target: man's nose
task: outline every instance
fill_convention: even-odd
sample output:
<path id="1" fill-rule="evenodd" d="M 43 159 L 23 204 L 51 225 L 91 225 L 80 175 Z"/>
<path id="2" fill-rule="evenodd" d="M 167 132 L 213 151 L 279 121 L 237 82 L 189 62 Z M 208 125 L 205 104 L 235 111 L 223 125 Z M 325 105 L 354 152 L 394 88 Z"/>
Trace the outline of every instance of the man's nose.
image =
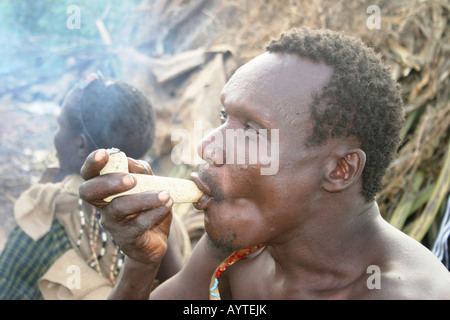
<path id="1" fill-rule="evenodd" d="M 224 138 L 221 130 L 216 129 L 203 138 L 198 147 L 198 152 L 199 156 L 209 164 L 219 167 L 223 165 L 225 162 Z"/>

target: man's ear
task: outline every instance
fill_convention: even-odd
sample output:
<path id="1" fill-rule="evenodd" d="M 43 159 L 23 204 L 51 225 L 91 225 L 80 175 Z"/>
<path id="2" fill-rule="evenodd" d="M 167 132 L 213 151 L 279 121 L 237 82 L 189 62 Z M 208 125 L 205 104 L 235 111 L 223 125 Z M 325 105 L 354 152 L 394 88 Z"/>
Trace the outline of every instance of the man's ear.
<path id="1" fill-rule="evenodd" d="M 75 142 L 77 147 L 78 153 L 79 156 L 84 159 L 87 157 L 92 150 L 91 150 L 88 138 L 87 137 L 83 132 L 76 137 L 76 141 Z"/>
<path id="2" fill-rule="evenodd" d="M 330 156 L 327 164 L 322 185 L 323 189 L 329 192 L 339 192 L 348 189 L 358 181 L 362 173 L 365 166 L 366 158 L 365 152 L 360 149 L 354 149 L 344 153 L 335 153 Z"/>

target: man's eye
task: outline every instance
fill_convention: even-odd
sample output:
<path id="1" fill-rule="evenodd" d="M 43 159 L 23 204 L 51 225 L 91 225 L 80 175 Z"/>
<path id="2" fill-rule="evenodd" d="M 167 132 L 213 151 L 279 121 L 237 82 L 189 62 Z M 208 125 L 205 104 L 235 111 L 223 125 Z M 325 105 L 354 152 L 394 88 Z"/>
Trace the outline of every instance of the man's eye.
<path id="1" fill-rule="evenodd" d="M 223 108 L 220 112 L 220 119 L 223 125 L 223 123 L 225 123 L 228 117 L 228 114 L 227 113 Z"/>

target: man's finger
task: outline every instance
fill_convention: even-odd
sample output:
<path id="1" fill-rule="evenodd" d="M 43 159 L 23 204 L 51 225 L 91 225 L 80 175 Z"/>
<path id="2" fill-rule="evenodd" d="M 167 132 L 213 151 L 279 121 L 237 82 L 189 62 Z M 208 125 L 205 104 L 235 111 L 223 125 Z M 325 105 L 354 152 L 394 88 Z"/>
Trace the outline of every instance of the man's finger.
<path id="1" fill-rule="evenodd" d="M 89 154 L 81 168 L 80 173 L 82 177 L 86 180 L 92 179 L 94 177 L 98 176 L 100 171 L 107 163 L 109 159 L 109 153 L 104 149 L 98 149 Z"/>
<path id="2" fill-rule="evenodd" d="M 113 199 L 110 203 L 110 212 L 113 212 L 114 217 L 113 218 L 120 221 L 124 221 L 128 216 L 133 215 L 139 212 L 150 210 L 164 206 L 169 202 L 170 197 L 166 191 L 157 192 L 156 190 L 147 192 L 123 196 L 118 197 Z"/>
<path id="3" fill-rule="evenodd" d="M 80 197 L 84 200 L 92 204 L 96 201 L 100 201 L 112 195 L 120 193 L 128 190 L 132 188 L 136 185 L 136 181 L 131 174 L 125 173 L 111 173 L 109 174 L 101 175 L 90 180 L 86 181 L 80 185 L 79 190 Z"/>
<path id="4" fill-rule="evenodd" d="M 128 169 L 130 173 L 149 174 L 153 175 L 153 172 L 150 166 L 146 161 L 132 159 L 134 158 L 127 157 L 128 163 Z"/>
<path id="5" fill-rule="evenodd" d="M 164 231 L 168 233 L 170 226 L 171 216 L 169 221 L 165 220 L 171 212 L 171 206 L 162 206 L 152 210 L 148 210 L 140 213 L 137 215 L 136 220 L 138 227 L 142 230 L 147 230 L 157 225 L 164 227 Z M 164 225 L 163 222 L 167 222 Z"/>

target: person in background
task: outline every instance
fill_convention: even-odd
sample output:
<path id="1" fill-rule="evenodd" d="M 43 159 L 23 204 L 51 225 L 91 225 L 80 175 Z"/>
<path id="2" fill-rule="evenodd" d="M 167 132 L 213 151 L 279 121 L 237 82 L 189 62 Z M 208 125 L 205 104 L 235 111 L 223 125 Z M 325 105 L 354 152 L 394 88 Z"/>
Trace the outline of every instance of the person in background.
<path id="1" fill-rule="evenodd" d="M 97 148 L 118 148 L 135 159 L 142 157 L 152 146 L 155 133 L 155 116 L 152 106 L 143 94 L 128 84 L 112 79 L 106 79 L 99 74 L 91 74 L 78 84 L 67 94 L 57 120 L 59 128 L 54 137 L 54 143 L 59 163 L 59 168 L 48 168 L 39 183 L 26 190 L 15 203 L 14 212 L 18 226 L 13 230 L 0 257 L 0 299 L 104 299 L 109 295 L 122 264 L 123 255 L 109 234 L 102 227 L 99 214 L 94 207 L 81 200 L 78 194 L 78 189 L 83 180 L 80 175 L 80 169 L 87 155 Z M 162 282 L 176 273 L 182 266 L 190 251 L 187 233 L 180 220 L 176 220 L 172 228 L 172 234 L 168 250 L 170 254 L 163 261 L 155 284 Z M 136 159 L 133 166 L 140 167 L 144 165 Z"/>

